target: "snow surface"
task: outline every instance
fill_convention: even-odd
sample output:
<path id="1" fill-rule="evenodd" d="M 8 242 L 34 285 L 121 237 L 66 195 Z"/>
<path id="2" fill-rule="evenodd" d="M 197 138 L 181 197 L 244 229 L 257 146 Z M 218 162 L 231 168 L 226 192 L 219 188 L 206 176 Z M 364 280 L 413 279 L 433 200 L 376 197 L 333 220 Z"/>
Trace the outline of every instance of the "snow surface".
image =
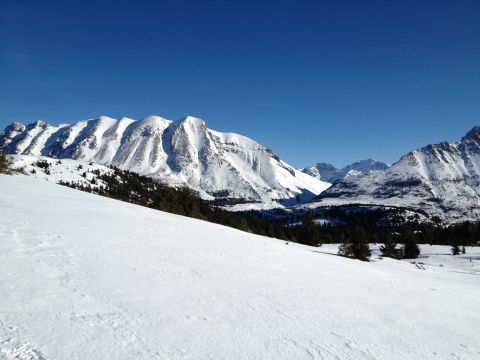
<path id="1" fill-rule="evenodd" d="M 352 359 L 480 359 L 480 280 L 480 248 L 467 248 L 467 255 L 458 257 L 440 255 L 448 252 L 448 247 L 424 247 L 424 271 L 409 262 L 386 259 L 365 263 L 335 256 L 336 246 L 308 247 L 254 235 L 218 225 L 153 210 L 78 191 L 29 177 L 0 175 L 0 357 L 6 359 Z"/>

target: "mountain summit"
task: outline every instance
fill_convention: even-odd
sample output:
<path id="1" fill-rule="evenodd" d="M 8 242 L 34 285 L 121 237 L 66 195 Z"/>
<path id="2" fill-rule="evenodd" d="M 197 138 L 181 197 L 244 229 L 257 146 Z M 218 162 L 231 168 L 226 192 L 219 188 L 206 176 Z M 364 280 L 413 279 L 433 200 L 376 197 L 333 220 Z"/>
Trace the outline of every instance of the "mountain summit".
<path id="1" fill-rule="evenodd" d="M 268 203 L 274 201 L 279 201 L 287 204 L 309 200 L 327 188 L 328 184 L 299 171 L 282 161 L 267 148 L 246 137 L 232 133 L 222 133 L 208 129 L 203 120 L 189 116 L 177 121 L 171 121 L 158 116 L 151 116 L 139 121 L 128 118 L 116 119 L 103 116 L 95 119 L 83 120 L 71 125 L 54 126 L 40 120 L 25 126 L 16 122 L 8 126 L 0 137 L 0 150 L 12 154 L 65 158 L 94 162 L 104 165 L 111 165 L 155 178 L 162 182 L 172 186 L 187 186 L 196 191 L 204 198 L 210 200 L 220 200 L 224 203 L 255 202 Z"/>

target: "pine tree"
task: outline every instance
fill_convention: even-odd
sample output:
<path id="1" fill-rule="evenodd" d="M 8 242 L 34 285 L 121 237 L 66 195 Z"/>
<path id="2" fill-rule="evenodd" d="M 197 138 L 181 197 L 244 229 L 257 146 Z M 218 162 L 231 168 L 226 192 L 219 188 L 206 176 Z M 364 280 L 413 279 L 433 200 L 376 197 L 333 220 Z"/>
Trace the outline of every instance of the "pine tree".
<path id="1" fill-rule="evenodd" d="M 353 245 L 349 238 L 347 237 L 346 237 L 339 247 L 338 254 L 345 257 L 353 258 L 354 256 Z"/>
<path id="2" fill-rule="evenodd" d="M 354 254 L 355 258 L 364 261 L 368 261 L 371 255 L 371 251 L 369 247 L 368 237 L 363 227 L 356 227 L 354 230 L 353 238 L 354 250 Z"/>
<path id="3" fill-rule="evenodd" d="M 420 249 L 413 234 L 413 233 L 410 232 L 405 235 L 404 242 L 403 254 L 403 258 L 408 259 L 413 259 L 418 257 L 420 253 Z"/>
<path id="4" fill-rule="evenodd" d="M 455 239 L 452 244 L 451 251 L 453 256 L 454 255 L 459 255 L 460 253 L 460 246 L 459 246 L 457 241 Z"/>
<path id="5" fill-rule="evenodd" d="M 247 231 L 246 232 L 250 231 L 248 224 L 245 218 L 241 218 L 239 222 L 238 229 L 243 231 Z"/>
<path id="6" fill-rule="evenodd" d="M 302 225 L 302 243 L 309 245 L 317 246 L 321 246 L 321 242 L 320 233 L 317 224 L 315 224 L 313 215 L 310 213 L 308 213 L 303 220 Z"/>
<path id="7" fill-rule="evenodd" d="M 368 261 L 371 255 L 371 251 L 369 247 L 368 239 L 365 230 L 361 227 L 355 227 L 351 239 L 347 238 L 339 247 L 338 254 L 343 256 L 352 258 L 364 261 Z"/>
<path id="8" fill-rule="evenodd" d="M 397 249 L 397 244 L 394 240 L 391 234 L 387 234 L 386 238 L 385 239 L 384 245 L 380 246 L 380 250 L 382 254 L 383 257 L 388 257 L 396 259 L 401 259 L 403 256 L 402 249 L 398 248 Z"/>
<path id="9" fill-rule="evenodd" d="M 10 172 L 11 165 L 9 160 L 5 154 L 1 153 L 0 154 L 0 173 L 9 174 Z"/>
<path id="10" fill-rule="evenodd" d="M 13 164 L 10 158 L 5 154 L 0 151 L 0 173 L 6 174 L 10 175 L 16 173 L 24 173 L 23 169 L 17 169 L 13 168 Z"/>

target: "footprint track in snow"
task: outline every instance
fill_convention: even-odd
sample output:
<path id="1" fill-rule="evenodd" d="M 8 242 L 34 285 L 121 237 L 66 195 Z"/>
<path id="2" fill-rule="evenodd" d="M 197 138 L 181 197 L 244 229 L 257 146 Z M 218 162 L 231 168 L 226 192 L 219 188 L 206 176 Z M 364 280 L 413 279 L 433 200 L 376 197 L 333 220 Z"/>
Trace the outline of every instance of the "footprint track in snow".
<path id="1" fill-rule="evenodd" d="M 377 359 L 377 357 L 368 350 L 364 350 L 357 346 L 354 341 L 348 340 L 342 337 L 343 341 L 336 343 L 327 342 L 321 345 L 311 340 L 300 341 L 286 338 L 284 342 L 292 345 L 299 350 L 299 352 L 304 354 L 304 359 L 319 360 L 331 360 L 335 359 L 350 360 L 362 359 L 371 360 Z"/>

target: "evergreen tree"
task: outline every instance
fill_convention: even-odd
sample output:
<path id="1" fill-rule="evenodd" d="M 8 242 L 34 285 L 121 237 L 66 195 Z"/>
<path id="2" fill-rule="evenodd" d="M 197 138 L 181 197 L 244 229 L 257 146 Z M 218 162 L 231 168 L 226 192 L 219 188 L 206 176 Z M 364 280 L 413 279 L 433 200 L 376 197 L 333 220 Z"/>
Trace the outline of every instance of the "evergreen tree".
<path id="1" fill-rule="evenodd" d="M 418 257 L 420 253 L 420 249 L 416 241 L 414 234 L 410 232 L 409 232 L 405 235 L 404 239 L 403 258 L 408 259 L 414 259 Z"/>
<path id="2" fill-rule="evenodd" d="M 354 258 L 353 244 L 352 243 L 348 237 L 346 237 L 339 247 L 338 254 L 345 257 Z"/>
<path id="3" fill-rule="evenodd" d="M 248 224 L 245 218 L 241 218 L 239 222 L 238 228 L 239 230 L 246 231 L 246 232 L 250 231 L 249 226 L 248 228 Z"/>
<path id="4" fill-rule="evenodd" d="M 11 166 L 10 161 L 5 154 L 1 153 L 0 154 L 0 173 L 9 174 Z"/>
<path id="5" fill-rule="evenodd" d="M 365 230 L 361 227 L 355 227 L 351 239 L 347 238 L 339 247 L 338 254 L 343 256 L 352 258 L 364 261 L 368 261 L 371 255 L 371 251 L 369 247 L 368 239 Z"/>
<path id="6" fill-rule="evenodd" d="M 317 246 L 321 245 L 321 241 L 319 229 L 317 224 L 315 224 L 314 219 L 312 213 L 308 213 L 303 220 L 302 225 L 302 243 L 309 245 Z"/>
<path id="7" fill-rule="evenodd" d="M 12 175 L 10 174 L 18 173 L 22 173 L 24 169 L 14 169 L 13 166 L 11 159 L 5 154 L 1 152 L 0 153 L 0 173 L 7 174 Z"/>
<path id="8" fill-rule="evenodd" d="M 371 255 L 371 251 L 369 247 L 368 237 L 363 227 L 356 227 L 353 234 L 354 254 L 355 258 L 364 261 L 368 261 Z"/>
<path id="9" fill-rule="evenodd" d="M 453 256 L 454 255 L 459 255 L 460 253 L 460 246 L 459 246 L 457 241 L 455 239 L 452 244 L 451 251 Z"/>
<path id="10" fill-rule="evenodd" d="M 400 259 L 404 256 L 403 255 L 402 249 L 398 248 L 397 249 L 397 244 L 394 240 L 391 234 L 387 234 L 385 240 L 384 245 L 380 246 L 380 250 L 381 252 L 383 257 L 388 257 L 396 259 Z"/>

